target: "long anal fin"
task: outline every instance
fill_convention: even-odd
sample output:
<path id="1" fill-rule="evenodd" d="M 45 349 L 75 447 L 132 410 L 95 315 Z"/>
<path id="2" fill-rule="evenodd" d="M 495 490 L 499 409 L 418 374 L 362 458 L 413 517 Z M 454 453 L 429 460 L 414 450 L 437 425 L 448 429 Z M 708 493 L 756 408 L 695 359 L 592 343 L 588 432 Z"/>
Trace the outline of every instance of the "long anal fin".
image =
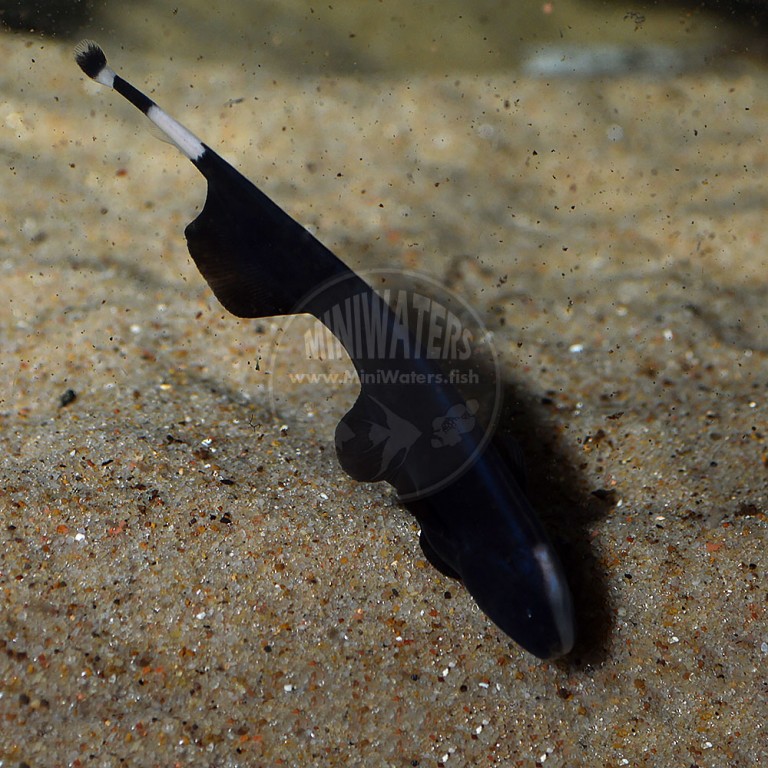
<path id="1" fill-rule="evenodd" d="M 430 564 L 445 576 L 461 581 L 461 576 L 449 565 L 441 558 L 433 548 L 422 530 L 419 536 L 419 543 L 423 553 Z"/>

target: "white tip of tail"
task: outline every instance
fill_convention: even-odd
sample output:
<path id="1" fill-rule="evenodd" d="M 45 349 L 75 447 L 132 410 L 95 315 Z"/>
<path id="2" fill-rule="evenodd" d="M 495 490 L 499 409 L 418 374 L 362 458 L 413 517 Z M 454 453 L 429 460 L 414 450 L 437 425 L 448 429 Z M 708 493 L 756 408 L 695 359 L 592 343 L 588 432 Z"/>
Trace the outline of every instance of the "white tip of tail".
<path id="1" fill-rule="evenodd" d="M 115 75 L 114 71 L 108 66 L 105 54 L 99 45 L 93 41 L 89 40 L 83 40 L 75 46 L 74 53 L 75 59 L 77 63 L 86 75 L 92 79 L 108 87 L 113 87 Z"/>
<path id="2" fill-rule="evenodd" d="M 100 46 L 93 41 L 86 39 L 77 44 L 74 50 L 74 56 L 77 64 L 88 77 L 108 87 L 113 88 L 144 113 L 181 152 L 193 161 L 199 160 L 205 152 L 205 146 L 191 132 L 165 112 L 148 97 L 115 73 L 107 64 L 106 56 Z"/>

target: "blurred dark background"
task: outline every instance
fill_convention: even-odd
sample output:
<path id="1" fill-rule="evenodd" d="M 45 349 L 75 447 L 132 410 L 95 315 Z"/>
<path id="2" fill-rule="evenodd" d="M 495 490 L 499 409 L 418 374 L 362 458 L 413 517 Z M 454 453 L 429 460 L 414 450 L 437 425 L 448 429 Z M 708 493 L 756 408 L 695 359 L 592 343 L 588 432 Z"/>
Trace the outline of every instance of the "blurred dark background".
<path id="1" fill-rule="evenodd" d="M 513 0 L 443 0 L 438 4 L 415 4 L 407 0 L 370 1 L 346 0 L 318 4 L 305 0 L 234 0 L 213 8 L 207 0 L 189 0 L 176 6 L 157 0 L 48 0 L 37 2 L 0 0 L 0 26 L 5 29 L 73 40 L 85 36 L 139 50 L 196 50 L 210 60 L 231 60 L 234 50 L 239 48 L 267 66 L 288 71 L 321 74 L 470 70 L 485 71 L 516 68 L 536 46 L 611 46 L 638 47 L 660 44 L 675 50 L 696 47 L 721 54 L 764 54 L 767 48 L 764 33 L 768 12 L 768 0 L 706 0 L 620 3 L 615 0 L 559 0 L 524 3 Z"/>

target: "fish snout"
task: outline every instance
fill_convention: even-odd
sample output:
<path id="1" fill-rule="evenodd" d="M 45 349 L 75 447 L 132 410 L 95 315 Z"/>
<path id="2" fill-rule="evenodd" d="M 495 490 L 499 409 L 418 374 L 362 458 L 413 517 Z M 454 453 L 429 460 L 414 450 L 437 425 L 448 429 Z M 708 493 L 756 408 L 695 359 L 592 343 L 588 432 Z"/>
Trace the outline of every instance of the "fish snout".
<path id="1" fill-rule="evenodd" d="M 547 542 L 539 542 L 531 550 L 523 562 L 492 553 L 461 564 L 460 573 L 465 587 L 486 615 L 504 632 L 527 651 L 541 659 L 551 659 L 565 655 L 574 647 L 575 629 L 571 593 L 557 555 Z"/>

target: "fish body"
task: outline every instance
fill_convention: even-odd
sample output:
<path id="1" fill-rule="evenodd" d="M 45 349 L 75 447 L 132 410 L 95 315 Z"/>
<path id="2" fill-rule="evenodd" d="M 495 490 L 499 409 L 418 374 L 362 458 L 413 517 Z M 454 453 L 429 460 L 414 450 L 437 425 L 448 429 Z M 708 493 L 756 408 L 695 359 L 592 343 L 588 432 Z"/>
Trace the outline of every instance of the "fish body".
<path id="1" fill-rule="evenodd" d="M 430 353 L 428 347 L 373 288 L 238 171 L 110 67 L 102 50 L 92 41 L 84 41 L 75 48 L 75 59 L 86 75 L 121 94 L 145 114 L 194 165 L 207 180 L 208 188 L 204 209 L 184 230 L 192 259 L 222 305 L 237 317 L 252 318 L 308 312 L 325 324 L 344 346 L 361 379 L 361 394 L 336 429 L 336 449 L 342 468 L 357 481 L 388 481 L 421 526 L 420 543 L 427 559 L 444 574 L 460 579 L 482 610 L 507 634 L 532 654 L 546 659 L 567 653 L 573 645 L 574 625 L 570 593 L 560 562 L 522 489 L 523 473 L 518 449 L 506 450 L 503 441 L 477 419 L 477 402 L 465 399 Z M 353 343 L 366 329 L 342 324 L 333 308 L 354 299 L 395 343 L 384 350 L 379 346 Z M 370 370 L 380 373 L 371 381 Z"/>

